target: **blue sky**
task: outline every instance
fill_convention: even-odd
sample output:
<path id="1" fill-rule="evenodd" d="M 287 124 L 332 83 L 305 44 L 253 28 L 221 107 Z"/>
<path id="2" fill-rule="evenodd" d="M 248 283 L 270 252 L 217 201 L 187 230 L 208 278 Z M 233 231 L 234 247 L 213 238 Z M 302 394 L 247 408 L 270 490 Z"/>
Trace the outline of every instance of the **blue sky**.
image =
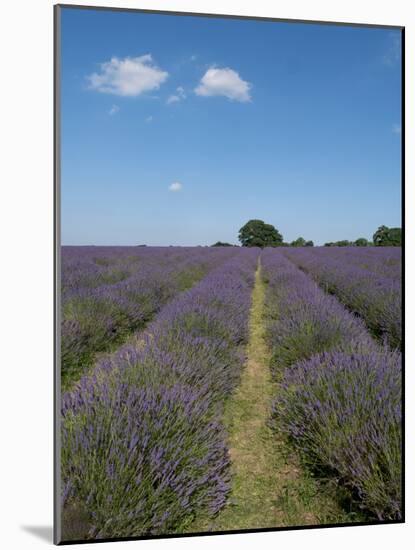
<path id="1" fill-rule="evenodd" d="M 400 226 L 401 198 L 401 89 L 400 30 L 192 17 L 62 8 L 62 243 L 108 245 L 207 245 L 219 240 L 236 243 L 239 228 L 251 218 L 261 219 L 276 226 L 288 242 L 301 235 L 317 244 L 340 239 L 370 238 L 379 225 Z"/>

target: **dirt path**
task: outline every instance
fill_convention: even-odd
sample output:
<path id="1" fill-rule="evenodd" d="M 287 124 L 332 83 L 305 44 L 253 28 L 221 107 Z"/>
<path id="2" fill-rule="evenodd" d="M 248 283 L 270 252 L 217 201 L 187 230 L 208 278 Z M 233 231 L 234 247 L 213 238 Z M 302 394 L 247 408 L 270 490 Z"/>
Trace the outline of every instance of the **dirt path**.
<path id="1" fill-rule="evenodd" d="M 250 324 L 250 336 L 247 351 L 247 363 L 241 378 L 240 386 L 228 403 L 225 415 L 225 421 L 229 435 L 229 446 L 232 463 L 233 486 L 227 505 L 213 521 L 201 523 L 196 521 L 196 530 L 224 531 L 242 529 L 271 528 L 294 525 L 306 525 L 340 521 L 345 521 L 345 517 L 339 517 L 339 511 L 332 501 L 319 494 L 314 479 L 306 476 L 294 458 L 289 453 L 283 441 L 267 426 L 272 398 L 278 391 L 277 384 L 271 381 L 269 366 L 269 353 L 265 340 L 264 306 L 266 286 L 261 277 L 261 267 L 259 262 L 253 291 Z"/>

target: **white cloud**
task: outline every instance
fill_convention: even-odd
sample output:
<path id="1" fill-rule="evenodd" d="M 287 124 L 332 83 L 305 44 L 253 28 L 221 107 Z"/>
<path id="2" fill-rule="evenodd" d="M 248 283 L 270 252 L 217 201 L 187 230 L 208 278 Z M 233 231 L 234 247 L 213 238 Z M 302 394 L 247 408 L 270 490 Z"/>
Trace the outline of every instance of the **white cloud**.
<path id="1" fill-rule="evenodd" d="M 186 98 L 186 95 L 183 87 L 181 86 L 180 86 L 176 88 L 176 93 L 169 96 L 166 102 L 168 104 L 176 103 Z"/>
<path id="2" fill-rule="evenodd" d="M 105 93 L 123 96 L 138 96 L 143 93 L 153 90 L 159 89 L 160 85 L 168 78 L 168 72 L 162 70 L 155 65 L 151 55 L 147 54 L 142 56 L 133 58 L 129 57 L 122 59 L 113 56 L 110 61 L 100 64 L 100 72 L 91 74 L 87 77 L 90 89 Z"/>
<path id="3" fill-rule="evenodd" d="M 153 121 L 153 117 L 152 115 L 148 115 L 150 116 L 146 117 L 145 122 L 150 123 Z"/>
<path id="4" fill-rule="evenodd" d="M 109 115 L 114 115 L 118 113 L 120 109 L 120 107 L 119 106 L 114 104 L 114 106 L 113 104 L 109 111 Z"/>
<path id="5" fill-rule="evenodd" d="M 399 124 L 394 124 L 392 128 L 392 132 L 396 134 L 401 134 L 401 125 Z"/>
<path id="6" fill-rule="evenodd" d="M 191 61 L 195 61 L 197 59 L 197 55 L 191 55 L 190 59 Z"/>
<path id="7" fill-rule="evenodd" d="M 250 92 L 251 84 L 241 78 L 237 72 L 229 68 L 221 68 L 211 67 L 206 71 L 199 84 L 195 89 L 195 93 L 200 96 L 224 96 L 231 100 L 242 102 L 249 102 L 251 99 Z"/>
<path id="8" fill-rule="evenodd" d="M 182 185 L 180 182 L 173 182 L 169 187 L 168 189 L 173 192 L 177 192 L 181 191 L 183 186 Z"/>

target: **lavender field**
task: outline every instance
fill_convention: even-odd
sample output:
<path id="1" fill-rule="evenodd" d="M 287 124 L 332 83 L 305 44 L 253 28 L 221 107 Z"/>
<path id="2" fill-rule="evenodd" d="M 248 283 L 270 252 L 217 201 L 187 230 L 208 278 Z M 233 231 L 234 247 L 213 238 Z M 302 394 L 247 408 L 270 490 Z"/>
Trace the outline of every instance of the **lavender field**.
<path id="1" fill-rule="evenodd" d="M 113 345 L 123 341 L 125 337 L 133 331 L 142 328 L 167 301 L 199 280 L 215 267 L 229 257 L 229 253 L 220 249 L 212 249 L 160 247 L 151 249 L 146 247 L 62 247 L 62 379 L 65 386 L 80 376 L 91 364 L 95 353 L 109 350 Z"/>
<path id="2" fill-rule="evenodd" d="M 61 459 L 63 541 L 344 522 L 391 521 L 402 518 L 401 481 L 401 362 L 402 335 L 400 247 L 290 248 L 216 247 L 62 247 L 61 351 L 62 355 Z"/>

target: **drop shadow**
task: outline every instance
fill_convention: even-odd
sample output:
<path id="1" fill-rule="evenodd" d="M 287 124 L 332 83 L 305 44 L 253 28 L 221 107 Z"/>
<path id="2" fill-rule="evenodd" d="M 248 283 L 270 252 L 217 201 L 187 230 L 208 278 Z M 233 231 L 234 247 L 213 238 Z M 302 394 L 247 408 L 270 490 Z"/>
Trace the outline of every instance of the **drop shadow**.
<path id="1" fill-rule="evenodd" d="M 53 526 L 29 526 L 25 525 L 20 527 L 21 529 L 44 541 L 49 543 L 53 543 Z"/>

